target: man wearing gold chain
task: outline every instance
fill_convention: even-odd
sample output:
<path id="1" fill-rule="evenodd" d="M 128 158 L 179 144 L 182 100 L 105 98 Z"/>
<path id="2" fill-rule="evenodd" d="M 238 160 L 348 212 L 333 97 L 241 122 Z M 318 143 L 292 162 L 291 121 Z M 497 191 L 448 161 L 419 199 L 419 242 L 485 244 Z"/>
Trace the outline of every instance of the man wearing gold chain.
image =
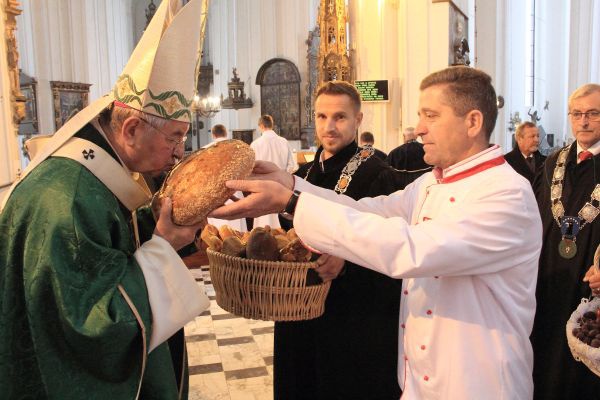
<path id="1" fill-rule="evenodd" d="M 294 322 L 279 322 L 275 324 L 274 365 L 274 398 L 283 400 L 306 399 L 363 399 L 396 400 L 401 396 L 396 374 L 398 339 L 398 315 L 402 282 L 333 256 L 323 255 L 318 261 L 321 265 L 317 270 L 323 280 L 334 279 L 326 301 L 325 314 L 314 320 Z M 391 193 L 404 187 L 408 181 L 402 182 L 403 176 L 374 155 L 373 147 L 360 148 L 356 142 L 357 130 L 362 119 L 360 96 L 354 86 L 342 81 L 324 83 L 317 91 L 315 103 L 315 120 L 316 132 L 321 144 L 315 156 L 315 161 L 305 164 L 296 172 L 296 176 L 314 184 L 357 199 Z M 287 219 L 280 222 L 285 226 Z"/>
<path id="2" fill-rule="evenodd" d="M 534 398 L 547 400 L 558 399 L 596 399 L 600 394 L 600 380 L 582 364 L 574 360 L 568 348 L 564 325 L 583 297 L 590 297 L 590 287 L 582 281 L 588 268 L 592 263 L 595 250 L 600 242 L 600 219 L 596 218 L 600 212 L 599 206 L 600 196 L 600 99 L 600 84 L 586 84 L 575 90 L 569 99 L 569 117 L 575 142 L 547 158 L 542 174 L 537 177 L 534 187 L 543 223 L 543 244 L 540 260 L 536 294 L 537 308 L 533 332 L 531 337 L 534 350 Z"/>

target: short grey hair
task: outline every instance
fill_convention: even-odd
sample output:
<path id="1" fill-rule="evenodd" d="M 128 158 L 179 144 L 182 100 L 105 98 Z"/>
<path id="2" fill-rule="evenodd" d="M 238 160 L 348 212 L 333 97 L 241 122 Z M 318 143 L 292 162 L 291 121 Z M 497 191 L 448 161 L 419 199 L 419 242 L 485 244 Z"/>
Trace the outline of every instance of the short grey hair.
<path id="1" fill-rule="evenodd" d="M 109 126 L 112 131 L 115 132 L 119 131 L 127 118 L 132 117 L 144 118 L 147 121 L 155 128 L 162 129 L 166 126 L 169 120 L 155 116 L 151 114 L 145 113 L 136 109 L 128 107 L 122 107 L 114 105 L 109 109 L 107 109 L 102 113 L 101 117 Z"/>
<path id="2" fill-rule="evenodd" d="M 600 92 L 600 84 L 589 83 L 583 85 L 578 88 L 569 96 L 568 103 L 569 110 L 571 110 L 572 104 L 573 101 L 582 97 L 585 97 L 593 93 Z"/>

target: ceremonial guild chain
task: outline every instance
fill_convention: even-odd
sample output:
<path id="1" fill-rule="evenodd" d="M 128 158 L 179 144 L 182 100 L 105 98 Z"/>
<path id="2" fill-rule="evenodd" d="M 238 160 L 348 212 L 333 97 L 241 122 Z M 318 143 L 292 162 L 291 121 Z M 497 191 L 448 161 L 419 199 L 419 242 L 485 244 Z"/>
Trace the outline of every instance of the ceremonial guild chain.
<path id="1" fill-rule="evenodd" d="M 578 217 L 566 216 L 563 204 L 561 200 L 565 173 L 565 164 L 570 147 L 565 147 L 559 154 L 553 174 L 550 195 L 552 204 L 551 208 L 553 216 L 561 230 L 562 238 L 559 247 L 559 252 L 562 257 L 567 258 L 571 258 L 575 256 L 577 249 L 575 242 L 577 233 L 587 224 L 593 222 L 596 217 L 600 214 L 600 210 L 597 205 L 600 201 L 600 184 L 596 184 L 591 194 L 589 201 L 585 203 L 578 213 Z"/>
<path id="2" fill-rule="evenodd" d="M 372 146 L 367 145 L 362 148 L 358 148 L 355 154 L 348 162 L 342 171 L 342 172 L 334 189 L 338 194 L 344 194 L 348 187 L 352 179 L 353 174 L 357 171 L 360 164 L 370 158 L 374 154 L 374 150 Z M 310 172 L 315 164 L 315 163 L 320 162 L 315 160 L 308 170 L 304 179 L 307 180 Z"/>

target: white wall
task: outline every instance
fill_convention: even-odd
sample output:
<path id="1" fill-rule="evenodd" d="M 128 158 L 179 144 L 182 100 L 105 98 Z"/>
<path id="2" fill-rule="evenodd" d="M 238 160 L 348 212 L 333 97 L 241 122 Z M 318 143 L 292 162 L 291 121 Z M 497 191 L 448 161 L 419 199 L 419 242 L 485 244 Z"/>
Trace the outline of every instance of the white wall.
<path id="1" fill-rule="evenodd" d="M 111 90 L 120 72 L 125 65 L 134 46 L 133 39 L 132 0 L 21 0 L 23 13 L 18 19 L 18 38 L 20 55 L 20 66 L 24 73 L 37 79 L 39 132 L 45 134 L 51 134 L 55 131 L 50 81 L 60 81 L 90 83 L 90 102 Z"/>
<path id="2" fill-rule="evenodd" d="M 357 80 L 368 80 L 387 79 L 389 84 L 389 102 L 363 102 L 362 110 L 364 115 L 360 131 L 369 131 L 373 133 L 375 138 L 375 147 L 387 151 L 397 146 L 402 118 L 401 112 L 402 94 L 402 85 L 400 59 L 396 56 L 399 44 L 399 6 L 398 2 L 352 1 L 349 6 L 351 49 L 352 62 L 355 68 L 354 75 Z"/>
<path id="3" fill-rule="evenodd" d="M 555 135 L 555 145 L 560 145 L 572 137 L 567 116 L 567 100 L 570 93 L 584 83 L 600 81 L 600 72 L 598 68 L 600 61 L 600 0 L 565 1 L 553 0 L 536 1 L 535 20 L 535 98 L 533 104 L 527 105 L 525 99 L 525 55 L 528 50 L 524 38 L 526 34 L 526 17 L 525 2 L 521 0 L 487 0 L 477 2 L 476 24 L 477 28 L 476 50 L 477 58 L 476 66 L 491 74 L 498 94 L 505 96 L 506 103 L 500 113 L 492 141 L 502 145 L 505 151 L 511 150 L 511 134 L 508 130 L 510 115 L 519 112 L 522 121 L 529 120 L 528 110 L 537 110 L 545 131 Z M 550 109 L 543 110 L 547 100 Z"/>
<path id="4" fill-rule="evenodd" d="M 256 123 L 260 115 L 260 87 L 255 84 L 257 72 L 264 63 L 273 58 L 284 58 L 294 63 L 301 74 L 301 101 L 304 97 L 307 76 L 306 41 L 309 31 L 316 26 L 316 12 L 319 0 L 298 1 L 294 0 L 211 0 L 208 18 L 208 48 L 209 60 L 214 66 L 214 84 L 211 89 L 214 96 L 222 94 L 227 98 L 227 83 L 232 77 L 232 69 L 236 66 L 239 78 L 245 83 L 245 92 L 255 104 L 251 109 L 231 110 L 223 110 L 205 125 L 204 133 L 214 124 L 223 123 L 230 131 L 234 129 L 256 129 Z M 304 121 L 304 109 L 300 119 Z"/>

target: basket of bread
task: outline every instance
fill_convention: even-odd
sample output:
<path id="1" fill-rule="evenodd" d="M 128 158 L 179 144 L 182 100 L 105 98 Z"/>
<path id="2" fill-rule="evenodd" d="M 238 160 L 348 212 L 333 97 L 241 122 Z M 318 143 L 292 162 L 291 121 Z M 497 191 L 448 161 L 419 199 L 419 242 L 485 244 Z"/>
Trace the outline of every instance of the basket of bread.
<path id="1" fill-rule="evenodd" d="M 575 359 L 584 363 L 591 371 L 600 377 L 600 297 L 592 297 L 591 300 L 587 298 L 583 298 L 577 308 L 571 315 L 566 325 L 566 329 L 567 341 L 572 354 Z M 598 273 L 598 267 L 600 259 L 600 246 L 598 246 L 595 253 L 594 260 L 594 267 Z"/>
<path id="2" fill-rule="evenodd" d="M 216 292 L 217 302 L 222 308 L 232 313 L 248 318 L 279 321 L 292 321 L 316 318 L 324 312 L 324 304 L 331 283 L 322 282 L 315 271 L 316 263 L 310 262 L 311 254 L 291 232 L 267 228 L 257 228 L 243 235 L 230 229 L 226 224 L 220 230 L 208 224 L 202 232 L 201 239 L 206 243 L 212 281 Z M 255 159 L 254 151 L 244 142 L 237 140 L 224 140 L 189 155 L 172 169 L 152 201 L 153 212 L 158 216 L 164 197 L 172 200 L 172 221 L 179 225 L 195 225 L 206 219 L 208 214 L 227 200 L 235 192 L 225 186 L 225 181 L 246 178 L 251 174 Z"/>
<path id="3" fill-rule="evenodd" d="M 315 271 L 316 263 L 310 261 L 314 256 L 301 242 L 292 229 L 287 232 L 280 228 L 272 229 L 268 226 L 255 228 L 250 232 L 240 233 L 225 225 L 218 228 L 208 224 L 201 233 L 201 239 L 208 247 L 207 251 L 210 267 L 211 280 L 215 289 L 217 304 L 227 311 L 246 318 L 275 321 L 293 321 L 313 319 L 323 314 L 325 302 L 330 286 L 330 282 L 323 282 Z"/>

